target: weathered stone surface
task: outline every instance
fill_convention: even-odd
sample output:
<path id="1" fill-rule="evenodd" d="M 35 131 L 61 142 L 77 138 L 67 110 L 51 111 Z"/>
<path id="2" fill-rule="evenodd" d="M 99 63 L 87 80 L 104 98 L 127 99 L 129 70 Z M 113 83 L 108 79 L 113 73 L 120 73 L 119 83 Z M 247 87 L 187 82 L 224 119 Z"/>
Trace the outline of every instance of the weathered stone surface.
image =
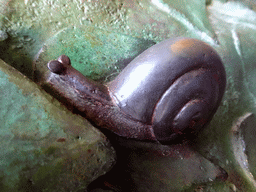
<path id="1" fill-rule="evenodd" d="M 256 142 L 255 138 L 256 134 L 255 126 L 256 124 L 256 120 L 255 116 L 251 113 L 246 113 L 235 121 L 232 127 L 231 137 L 232 149 L 233 154 L 235 159 L 234 163 L 238 164 L 240 169 L 239 171 L 241 176 L 247 178 L 255 187 L 256 185 L 256 181 L 254 180 L 256 172 L 255 171 L 255 166 L 256 162 L 255 160 Z M 235 180 L 234 179 L 235 175 L 230 175 L 231 179 Z M 242 183 L 237 183 L 237 185 L 245 185 L 245 183 L 240 182 Z"/>
<path id="2" fill-rule="evenodd" d="M 215 181 L 222 182 L 226 179 L 227 175 L 225 171 L 217 165 L 215 165 L 195 151 L 189 143 L 178 145 L 170 145 L 170 146 L 152 143 L 145 143 L 145 142 L 129 140 L 121 138 L 116 138 L 115 142 L 117 146 L 116 146 L 118 161 L 116 165 L 105 177 L 106 183 L 110 183 L 114 190 L 119 191 L 133 191 L 144 192 L 173 191 L 177 192 L 187 190 L 192 185 L 206 183 Z"/>
<path id="3" fill-rule="evenodd" d="M 1 123 L 0 128 L 0 191 L 76 191 L 83 189 L 93 180 L 99 176 L 109 171 L 115 161 L 115 153 L 105 136 L 92 126 L 88 121 L 77 115 L 73 114 L 64 107 L 57 101 L 46 93 L 35 84 L 16 70 L 0 60 L 0 119 Z"/>

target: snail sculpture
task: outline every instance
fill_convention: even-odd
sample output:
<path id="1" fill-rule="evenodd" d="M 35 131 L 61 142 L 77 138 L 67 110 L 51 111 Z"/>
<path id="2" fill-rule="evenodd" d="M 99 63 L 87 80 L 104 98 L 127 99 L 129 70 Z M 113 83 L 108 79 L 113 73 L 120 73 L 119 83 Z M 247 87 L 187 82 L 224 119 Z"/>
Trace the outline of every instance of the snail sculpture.
<path id="1" fill-rule="evenodd" d="M 48 63 L 48 68 L 52 72 L 47 81 L 50 88 L 72 105 L 82 114 L 99 127 L 108 129 L 118 135 L 123 137 L 144 140 L 157 141 L 164 144 L 183 140 L 183 138 L 199 131 L 211 120 L 220 103 L 224 93 L 226 82 L 226 74 L 221 60 L 216 51 L 210 46 L 199 40 L 187 38 L 167 39 L 151 47 L 138 56 L 112 81 L 104 85 L 93 81 L 85 77 L 71 66 L 69 58 L 64 55 Z"/>

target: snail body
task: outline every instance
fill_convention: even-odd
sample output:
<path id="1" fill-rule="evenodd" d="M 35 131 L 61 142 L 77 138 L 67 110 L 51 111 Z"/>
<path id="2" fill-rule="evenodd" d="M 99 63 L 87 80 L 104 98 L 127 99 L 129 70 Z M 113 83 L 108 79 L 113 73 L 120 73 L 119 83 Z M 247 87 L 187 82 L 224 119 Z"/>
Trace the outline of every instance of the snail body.
<path id="1" fill-rule="evenodd" d="M 76 93 L 76 98 L 84 98 L 83 101 L 73 102 L 73 105 L 86 114 L 86 116 L 101 127 L 109 129 L 121 136 L 143 140 L 156 140 L 162 143 L 169 143 L 178 138 L 196 132 L 202 128 L 210 121 L 217 109 L 224 93 L 226 82 L 226 76 L 224 68 L 220 58 L 215 50 L 210 46 L 200 40 L 185 38 L 175 38 L 166 40 L 151 47 L 138 56 L 132 61 L 126 67 L 114 80 L 105 85 L 101 85 L 88 79 L 71 67 L 70 62 L 67 56 L 62 56 L 56 61 L 51 61 L 47 64 L 50 71 L 58 75 L 62 82 L 66 82 L 66 86 L 72 86 Z M 53 81 L 49 81 L 59 92 L 71 101 L 76 99 L 70 99 L 71 96 L 59 86 L 54 85 Z M 88 105 L 86 110 L 82 105 Z M 103 111 L 105 115 L 98 115 Z M 95 104 L 88 104 L 92 102 Z"/>

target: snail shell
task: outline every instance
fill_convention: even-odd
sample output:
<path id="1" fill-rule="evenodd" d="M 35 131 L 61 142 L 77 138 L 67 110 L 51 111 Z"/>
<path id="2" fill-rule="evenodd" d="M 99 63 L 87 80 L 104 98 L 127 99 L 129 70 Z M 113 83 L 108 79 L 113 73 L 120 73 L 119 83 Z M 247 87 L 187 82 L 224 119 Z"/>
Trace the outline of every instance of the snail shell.
<path id="1" fill-rule="evenodd" d="M 186 38 L 177 38 L 175 39 L 169 39 L 153 46 L 145 51 L 134 59 L 114 80 L 106 85 L 99 84 L 85 77 L 71 66 L 69 58 L 64 55 L 60 56 L 58 60 L 50 61 L 47 66 L 52 73 L 47 80 L 49 89 L 52 89 L 62 97 L 98 126 L 112 131 L 120 136 L 143 140 L 158 141 L 162 143 L 167 143 L 182 140 L 182 138 L 200 130 L 211 120 L 219 105 L 224 93 L 226 82 L 226 73 L 220 58 L 215 50 L 207 44 L 199 40 Z"/>
<path id="2" fill-rule="evenodd" d="M 219 105 L 225 89 L 226 81 L 226 73 L 220 58 L 215 50 L 207 44 L 199 40 L 186 38 L 178 38 L 176 39 L 169 39 L 153 46 L 148 49 L 134 59 L 113 81 L 108 84 L 110 95 L 115 103 L 119 106 L 121 110 L 132 118 L 147 124 L 152 125 L 157 140 L 161 142 L 168 142 L 185 133 L 190 133 L 200 130 L 205 124 L 211 120 Z"/>

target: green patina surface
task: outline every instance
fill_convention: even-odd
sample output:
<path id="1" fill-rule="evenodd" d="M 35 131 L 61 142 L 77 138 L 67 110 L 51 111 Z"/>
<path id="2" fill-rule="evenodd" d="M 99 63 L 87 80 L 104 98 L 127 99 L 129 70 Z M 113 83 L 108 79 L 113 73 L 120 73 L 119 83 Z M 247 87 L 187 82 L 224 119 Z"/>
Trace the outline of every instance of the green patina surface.
<path id="1" fill-rule="evenodd" d="M 8 66 L 0 59 L 0 119 L 1 123 L 0 130 L 1 139 L 0 146 L 0 176 L 1 180 L 0 187 L 0 191 L 72 191 L 84 188 L 94 179 L 108 171 L 114 161 L 115 155 L 113 150 L 104 136 L 81 117 L 73 114 L 66 109 L 57 101 L 42 90 L 35 84 L 14 69 Z"/>
<path id="2" fill-rule="evenodd" d="M 67 55 L 71 60 L 72 66 L 78 70 L 84 75 L 90 78 L 98 81 L 105 82 L 112 80 L 114 76 L 116 76 L 127 63 L 140 53 L 149 47 L 155 44 L 153 41 L 140 38 L 136 38 L 108 31 L 101 30 L 92 26 L 84 27 L 86 26 L 78 28 L 74 27 L 62 30 L 44 43 L 43 47 L 40 51 L 39 57 L 40 56 L 34 64 L 35 72 L 36 75 L 40 74 L 42 75 L 48 71 L 47 65 L 47 61 L 55 59 L 63 54 Z"/>
<path id="3" fill-rule="evenodd" d="M 256 185 L 252 176 L 247 173 L 247 169 L 241 166 L 237 160 L 240 156 L 231 148 L 235 145 L 231 142 L 232 134 L 232 127 L 238 118 L 248 112 L 255 113 L 256 89 L 255 63 L 256 59 L 255 51 L 256 39 L 255 35 L 256 21 L 256 2 L 248 0 L 238 0 L 234 1 L 222 0 L 187 0 L 177 1 L 158 0 L 152 1 L 147 0 L 137 1 L 131 0 L 115 1 L 101 0 L 81 1 L 15 0 L 0 0 L 0 58 L 7 62 L 32 79 L 39 73 L 44 73 L 46 63 L 64 53 L 70 56 L 72 64 L 85 75 L 101 81 L 108 81 L 116 75 L 129 60 L 151 45 L 164 39 L 172 37 L 183 36 L 201 39 L 213 46 L 221 56 L 227 72 L 227 89 L 221 105 L 213 120 L 205 131 L 201 133 L 197 141 L 196 150 L 204 157 L 225 169 L 230 176 L 228 182 L 206 182 L 202 184 L 193 184 L 187 191 L 199 190 L 208 191 L 239 191 L 254 191 Z M 19 158 L 23 148 L 27 148 L 24 153 L 29 155 L 20 161 L 16 161 L 17 166 L 26 161 L 30 162 L 39 157 L 50 158 L 56 160 L 40 170 L 33 178 L 38 181 L 48 182 L 42 173 L 54 166 L 58 167 L 62 161 L 57 154 L 61 153 L 58 145 L 42 147 L 41 140 L 31 142 L 36 133 L 45 140 L 55 134 L 65 135 L 68 129 L 60 129 L 54 118 L 64 114 L 59 112 L 60 105 L 55 102 L 50 104 L 57 110 L 51 110 L 46 113 L 35 100 L 36 95 L 24 93 L 25 88 L 19 88 L 15 85 L 5 90 L 0 88 L 2 95 L 7 94 L 9 98 L 9 104 L 1 103 L 1 113 L 9 114 L 9 121 L 4 117 L 5 126 L 0 135 L 5 143 L 4 150 L 12 150 L 7 158 L 13 159 L 15 153 Z M 4 173 L 11 175 L 21 169 L 14 166 L 8 166 Z M 255 163 L 251 161 L 250 170 L 255 177 Z M 33 64 L 33 60 L 40 51 L 40 62 Z M 18 175 L 10 179 L 10 184 L 17 181 Z M 6 183 L 8 177 L 0 176 L 2 183 Z M 75 122 L 76 117 L 70 116 L 69 121 Z M 19 148 L 11 147 L 14 140 Z M 32 155 L 26 152 L 29 148 L 34 151 Z M 16 72 L 12 71 L 9 76 L 16 76 Z M 74 130 L 68 132 L 75 138 Z M 6 87 L 5 82 L 1 80 L 1 86 Z M 30 102 L 26 104 L 20 104 L 28 99 Z M 26 118 L 35 119 L 27 122 Z M 32 170 L 29 166 L 23 169 Z M 34 149 L 35 142 L 38 148 Z M 43 94 L 46 99 L 50 97 Z M 37 130 L 36 126 L 43 128 Z M 53 132 L 50 127 L 55 127 Z M 93 135 L 89 140 L 94 140 Z M 26 84 L 27 80 L 22 84 Z M 255 151 L 251 149 L 247 151 Z"/>

